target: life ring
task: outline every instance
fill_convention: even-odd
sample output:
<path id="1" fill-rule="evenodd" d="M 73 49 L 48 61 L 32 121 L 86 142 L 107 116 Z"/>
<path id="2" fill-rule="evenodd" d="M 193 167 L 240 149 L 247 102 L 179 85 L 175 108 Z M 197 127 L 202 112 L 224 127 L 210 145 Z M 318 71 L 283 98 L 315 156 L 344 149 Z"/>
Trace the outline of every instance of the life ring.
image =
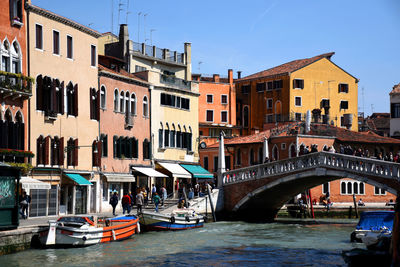
<path id="1" fill-rule="evenodd" d="M 189 222 L 190 222 L 190 219 L 188 215 L 186 215 L 185 218 L 186 221 Z"/>
<path id="2" fill-rule="evenodd" d="M 171 224 L 175 223 L 175 217 L 173 216 L 170 217 L 170 222 Z"/>
<path id="3" fill-rule="evenodd" d="M 200 221 L 198 217 L 196 220 L 196 224 L 199 224 Z"/>

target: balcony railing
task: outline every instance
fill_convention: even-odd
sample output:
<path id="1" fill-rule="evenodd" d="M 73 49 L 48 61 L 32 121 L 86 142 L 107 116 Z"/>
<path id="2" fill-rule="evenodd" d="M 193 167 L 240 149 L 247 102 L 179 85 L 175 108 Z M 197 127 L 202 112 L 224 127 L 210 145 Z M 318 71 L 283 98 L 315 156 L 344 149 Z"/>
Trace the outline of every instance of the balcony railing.
<path id="1" fill-rule="evenodd" d="M 2 71 L 0 71 L 0 89 L 5 89 L 9 91 L 11 93 L 21 93 L 27 95 L 32 95 L 32 84 L 34 83 L 34 79 L 30 77 L 22 75 L 23 74 L 18 74 Z"/>
<path id="2" fill-rule="evenodd" d="M 160 82 L 164 84 L 171 85 L 179 88 L 180 89 L 191 90 L 191 81 L 189 81 L 177 78 L 174 76 L 167 75 L 163 74 L 161 74 L 160 78 Z"/>
<path id="3" fill-rule="evenodd" d="M 155 46 L 145 45 L 147 44 L 141 43 L 133 42 L 133 46 L 132 50 L 141 54 L 158 59 L 164 60 L 169 62 L 173 62 L 177 63 L 184 64 L 184 53 L 179 53 L 176 51 L 170 51 L 167 49 L 162 49 Z"/>

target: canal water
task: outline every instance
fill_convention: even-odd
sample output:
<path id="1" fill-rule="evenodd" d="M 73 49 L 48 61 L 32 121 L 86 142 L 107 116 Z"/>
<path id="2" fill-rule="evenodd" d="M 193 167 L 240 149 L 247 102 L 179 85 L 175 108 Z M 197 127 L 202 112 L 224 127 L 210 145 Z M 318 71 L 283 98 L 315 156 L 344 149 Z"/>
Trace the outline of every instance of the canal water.
<path id="1" fill-rule="evenodd" d="M 219 222 L 206 224 L 204 228 L 175 232 L 150 232 L 138 235 L 128 240 L 91 246 L 83 248 L 57 249 L 32 249 L 21 252 L 0 257 L 0 266 L 132 266 L 283 266 L 347 266 L 341 256 L 341 251 L 361 246 L 349 242 L 350 234 L 354 229 L 354 225 L 333 224 L 311 225 L 275 223 L 253 224 L 242 222 Z"/>

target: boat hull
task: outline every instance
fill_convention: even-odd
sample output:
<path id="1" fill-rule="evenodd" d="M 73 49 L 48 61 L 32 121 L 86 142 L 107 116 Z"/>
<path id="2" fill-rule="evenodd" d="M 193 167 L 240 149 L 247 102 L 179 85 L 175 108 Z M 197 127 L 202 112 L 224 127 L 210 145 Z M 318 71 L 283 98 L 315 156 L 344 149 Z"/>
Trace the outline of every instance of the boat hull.
<path id="1" fill-rule="evenodd" d="M 200 228 L 204 226 L 204 219 L 200 216 L 177 217 L 169 215 L 154 213 L 146 212 L 148 213 L 143 213 L 139 216 L 140 222 L 144 229 L 148 231 L 155 231 L 178 230 L 184 230 L 196 228 Z"/>

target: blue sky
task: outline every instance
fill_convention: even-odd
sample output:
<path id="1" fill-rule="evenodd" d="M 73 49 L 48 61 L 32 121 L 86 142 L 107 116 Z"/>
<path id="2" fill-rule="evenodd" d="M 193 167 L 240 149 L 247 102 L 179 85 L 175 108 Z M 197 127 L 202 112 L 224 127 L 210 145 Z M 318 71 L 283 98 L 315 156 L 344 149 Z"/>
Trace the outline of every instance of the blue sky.
<path id="1" fill-rule="evenodd" d="M 150 30 L 154 29 L 151 34 L 152 44 L 162 48 L 183 52 L 183 42 L 192 42 L 192 69 L 194 73 L 212 74 L 216 73 L 226 75 L 228 69 L 241 70 L 244 76 L 282 64 L 292 60 L 310 57 L 332 51 L 336 53 L 332 58 L 335 63 L 359 79 L 359 111 L 364 111 L 367 115 L 373 112 L 389 112 L 389 93 L 394 85 L 400 83 L 400 1 L 394 0 L 252 0 L 245 1 L 211 0 L 194 1 L 182 0 L 169 1 L 161 0 L 146 1 L 129 0 L 128 19 L 126 15 L 128 0 L 31 0 L 34 4 L 74 20 L 101 32 L 111 31 L 113 13 L 114 33 L 118 33 L 118 24 L 128 22 L 130 36 L 134 41 L 138 40 L 138 18 L 140 18 L 139 33 L 139 41 L 144 43 L 146 31 L 146 42 L 150 45 Z M 118 14 L 119 2 L 123 11 Z M 361 94 L 364 87 L 364 98 Z"/>

